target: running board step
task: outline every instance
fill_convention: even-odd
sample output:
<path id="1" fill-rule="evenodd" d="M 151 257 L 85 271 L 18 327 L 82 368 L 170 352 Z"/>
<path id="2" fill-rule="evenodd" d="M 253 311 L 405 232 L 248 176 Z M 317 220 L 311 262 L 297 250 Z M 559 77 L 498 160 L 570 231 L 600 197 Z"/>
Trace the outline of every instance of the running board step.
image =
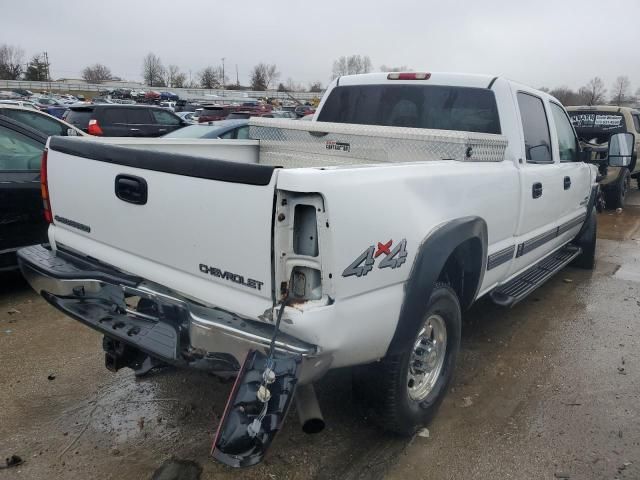
<path id="1" fill-rule="evenodd" d="M 495 289 L 490 293 L 490 297 L 496 304 L 507 307 L 512 307 L 527 296 L 583 252 L 580 247 L 572 245 L 568 245 L 537 263 L 507 283 L 500 286 Z"/>

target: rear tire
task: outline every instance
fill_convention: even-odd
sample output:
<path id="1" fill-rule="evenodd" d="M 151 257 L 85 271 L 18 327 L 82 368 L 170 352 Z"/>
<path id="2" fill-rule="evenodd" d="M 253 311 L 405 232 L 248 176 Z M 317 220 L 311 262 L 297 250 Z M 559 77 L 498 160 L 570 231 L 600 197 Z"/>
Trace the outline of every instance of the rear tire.
<path id="1" fill-rule="evenodd" d="M 453 375 L 457 354 L 459 349 L 461 332 L 461 313 L 459 301 L 455 292 L 448 285 L 436 284 L 429 300 L 427 310 L 415 333 L 415 339 L 403 353 L 386 357 L 378 363 L 358 368 L 354 385 L 356 394 L 374 409 L 379 424 L 384 430 L 403 435 L 412 435 L 422 426 L 430 422 L 444 398 Z"/>
<path id="2" fill-rule="evenodd" d="M 595 267 L 595 254 L 597 239 L 597 220 L 596 209 L 593 208 L 590 217 L 586 220 L 587 225 L 580 235 L 573 242 L 582 249 L 582 253 L 571 264 L 576 267 L 589 270 L 593 270 Z"/>

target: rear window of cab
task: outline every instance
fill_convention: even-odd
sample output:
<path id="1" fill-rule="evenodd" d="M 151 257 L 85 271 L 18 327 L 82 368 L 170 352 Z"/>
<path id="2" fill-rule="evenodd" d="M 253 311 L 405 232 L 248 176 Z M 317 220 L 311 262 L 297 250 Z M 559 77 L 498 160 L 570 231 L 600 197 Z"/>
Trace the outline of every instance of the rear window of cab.
<path id="1" fill-rule="evenodd" d="M 493 90 L 478 88 L 429 85 L 372 85 L 339 86 L 333 89 L 320 112 L 317 121 L 369 125 L 392 126 L 499 134 L 501 130 L 497 106 Z"/>

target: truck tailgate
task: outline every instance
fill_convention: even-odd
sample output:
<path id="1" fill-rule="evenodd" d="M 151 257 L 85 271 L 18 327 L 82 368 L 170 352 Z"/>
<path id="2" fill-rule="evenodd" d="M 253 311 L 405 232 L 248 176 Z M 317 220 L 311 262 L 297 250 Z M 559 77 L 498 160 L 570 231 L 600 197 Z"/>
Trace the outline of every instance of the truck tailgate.
<path id="1" fill-rule="evenodd" d="M 271 239 L 276 174 L 273 167 L 132 149 L 71 138 L 51 137 L 47 164 L 48 184 L 54 220 L 50 235 L 55 242 L 124 270 L 214 305 L 256 318 L 272 305 Z"/>

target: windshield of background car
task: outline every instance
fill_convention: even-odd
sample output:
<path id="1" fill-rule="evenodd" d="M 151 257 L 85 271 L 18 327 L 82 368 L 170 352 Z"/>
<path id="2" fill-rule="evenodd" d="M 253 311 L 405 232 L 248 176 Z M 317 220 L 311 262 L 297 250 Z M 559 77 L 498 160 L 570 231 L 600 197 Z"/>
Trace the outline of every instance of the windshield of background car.
<path id="1" fill-rule="evenodd" d="M 204 124 L 202 125 L 193 125 L 178 129 L 163 136 L 163 138 L 208 138 L 207 134 L 218 131 L 220 127 L 213 127 L 209 125 Z M 215 138 L 218 136 L 215 135 L 211 138 Z"/>
<path id="2" fill-rule="evenodd" d="M 27 111 L 15 109 L 4 109 L 0 108 L 0 113 L 19 122 L 23 123 L 49 136 L 56 135 L 66 136 L 68 127 L 64 124 L 50 117 L 35 111 Z"/>
<path id="3" fill-rule="evenodd" d="M 203 116 L 226 116 L 229 112 L 229 110 L 225 108 L 221 107 L 215 107 L 209 108 L 205 107 L 200 115 Z"/>
<path id="4" fill-rule="evenodd" d="M 621 113 L 601 111 L 581 111 L 572 111 L 568 112 L 578 137 L 586 139 L 617 133 L 627 132 L 625 118 Z"/>
<path id="5" fill-rule="evenodd" d="M 476 88 L 426 85 L 384 85 L 362 85 L 337 87 L 332 90 L 317 119 L 318 121 L 370 125 L 393 126 L 475 132 L 497 134 L 501 133 L 500 124 L 494 92 L 487 89 Z"/>
<path id="6" fill-rule="evenodd" d="M 0 171 L 10 171 L 39 170 L 44 145 L 26 136 L 5 127 L 0 127 Z"/>

